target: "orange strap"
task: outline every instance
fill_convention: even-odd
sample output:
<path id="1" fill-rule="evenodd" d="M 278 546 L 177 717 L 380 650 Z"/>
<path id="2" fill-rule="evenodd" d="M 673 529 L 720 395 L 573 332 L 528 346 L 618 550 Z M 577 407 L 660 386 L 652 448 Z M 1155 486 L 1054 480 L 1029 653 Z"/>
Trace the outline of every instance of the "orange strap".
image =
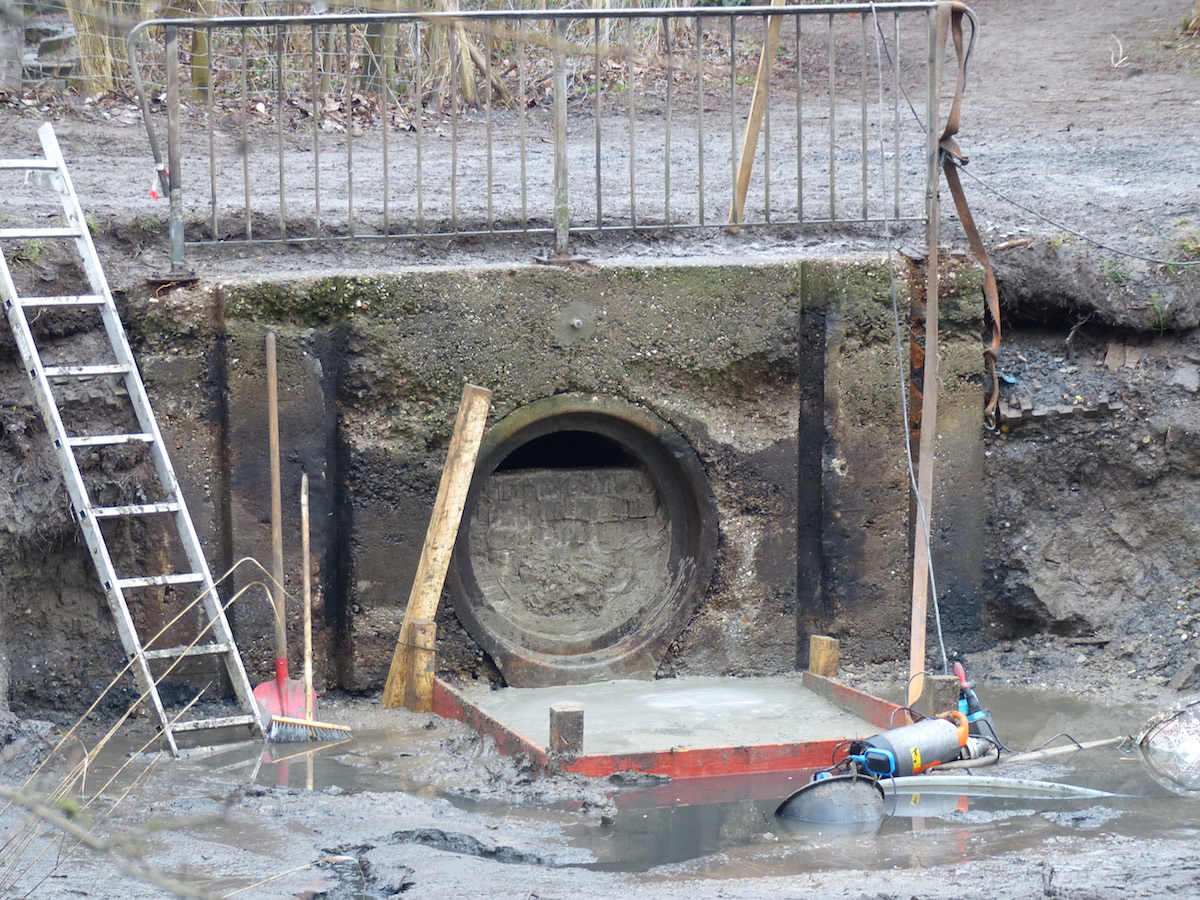
<path id="1" fill-rule="evenodd" d="M 940 167 L 944 173 L 960 220 L 974 256 L 984 270 L 983 292 L 990 333 L 984 344 L 984 359 L 990 381 L 989 396 L 985 406 L 985 416 L 994 428 L 999 395 L 999 380 L 997 372 L 997 361 L 1001 340 L 1000 312 L 996 279 L 990 260 L 966 200 L 956 168 L 967 164 L 968 158 L 961 150 L 954 138 L 959 129 L 962 99 L 965 89 L 967 61 L 963 38 L 962 20 L 967 6 L 958 0 L 949 0 L 938 5 L 938 47 L 944 46 L 948 31 L 953 40 L 958 64 L 955 91 L 944 129 L 939 139 Z M 932 253 L 936 261 L 936 247 Z"/>

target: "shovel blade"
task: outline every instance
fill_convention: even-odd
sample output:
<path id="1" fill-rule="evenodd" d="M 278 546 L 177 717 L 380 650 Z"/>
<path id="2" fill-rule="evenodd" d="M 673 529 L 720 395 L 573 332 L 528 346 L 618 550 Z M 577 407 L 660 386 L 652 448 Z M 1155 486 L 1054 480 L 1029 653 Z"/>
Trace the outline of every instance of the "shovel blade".
<path id="1" fill-rule="evenodd" d="M 260 709 L 267 715 L 303 719 L 306 715 L 306 692 L 302 681 L 295 679 L 275 680 L 264 682 L 254 689 L 253 696 Z M 316 715 L 315 695 L 312 699 L 312 716 Z"/>

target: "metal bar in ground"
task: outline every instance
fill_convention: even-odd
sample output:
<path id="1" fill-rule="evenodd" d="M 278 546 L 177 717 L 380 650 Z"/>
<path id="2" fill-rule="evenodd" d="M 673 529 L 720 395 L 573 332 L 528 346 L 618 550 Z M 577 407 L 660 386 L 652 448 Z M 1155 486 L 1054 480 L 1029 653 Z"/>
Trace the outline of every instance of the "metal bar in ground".
<path id="1" fill-rule="evenodd" d="M 763 107 L 763 187 L 764 209 L 763 219 L 767 225 L 771 223 L 770 171 L 771 165 L 771 105 L 770 94 L 777 42 L 771 41 L 772 29 L 772 16 L 763 16 L 764 32 L 766 36 L 763 53 L 767 55 L 763 85 L 764 102 Z"/>
<path id="2" fill-rule="evenodd" d="M 395 75 L 394 68 L 394 24 L 384 25 L 382 40 L 383 54 L 380 63 L 382 84 L 381 89 L 382 115 L 382 215 L 383 219 L 382 230 L 383 235 L 390 235 L 390 144 L 392 93 L 392 79 Z"/>
<path id="3" fill-rule="evenodd" d="M 861 217 L 864 222 L 868 217 L 868 136 L 869 132 L 867 102 L 868 60 L 869 17 L 864 15 L 861 19 L 862 42 L 860 76 L 860 120 L 861 142 L 860 150 L 861 156 Z"/>
<path id="4" fill-rule="evenodd" d="M 796 38 L 796 74 L 795 97 L 796 142 L 796 217 L 799 222 L 804 222 L 804 200 L 803 196 L 804 176 L 803 156 L 804 152 L 803 113 L 804 88 L 803 73 L 803 45 L 802 16 L 798 14 L 795 16 Z"/>
<path id="5" fill-rule="evenodd" d="M 555 18 L 553 24 L 553 46 L 552 51 L 553 85 L 554 186 L 555 253 L 561 255 L 567 255 L 569 240 L 569 193 L 567 151 L 567 128 L 566 63 L 565 59 L 566 41 L 566 19 Z"/>
<path id="6" fill-rule="evenodd" d="M 450 232 L 458 232 L 458 156 L 459 94 L 461 79 L 466 76 L 460 70 L 461 49 L 459 42 L 459 31 L 457 25 L 451 25 L 448 32 L 448 46 L 450 54 L 449 72 L 450 76 L 450 131 L 451 153 L 450 190 Z"/>
<path id="7" fill-rule="evenodd" d="M 180 116 L 178 28 L 169 27 L 166 36 L 167 72 L 169 219 L 168 228 L 172 271 L 182 270 L 184 266 L 184 235 L 180 162 Z M 84 228 L 84 237 L 88 233 Z"/>
<path id="8" fill-rule="evenodd" d="M 277 136 L 279 195 L 279 238 L 285 238 L 287 230 L 286 217 L 286 175 L 284 129 L 284 96 L 285 88 L 283 62 L 283 48 L 285 37 L 285 26 L 281 25 L 275 27 L 275 50 L 274 59 L 276 103 L 275 110 L 277 125 Z"/>
<path id="9" fill-rule="evenodd" d="M 207 77 L 210 87 L 206 97 L 206 121 L 210 186 L 210 240 L 214 242 L 219 239 L 219 215 L 217 167 L 215 133 L 215 84 L 213 78 L 212 30 L 209 28 L 208 41 L 209 48 Z"/>
<path id="10" fill-rule="evenodd" d="M 697 179 L 698 201 L 698 220 L 700 225 L 705 225 L 705 179 L 704 175 L 705 137 L 705 128 L 704 109 L 705 103 L 704 86 L 703 35 L 702 18 L 696 17 L 695 24 L 697 103 L 697 158 L 698 170 Z"/>
<path id="11" fill-rule="evenodd" d="M 248 73 L 249 64 L 247 38 L 247 29 L 242 27 L 240 44 L 242 59 L 242 63 L 240 72 L 241 98 L 240 133 L 240 153 L 242 164 L 244 220 L 244 228 L 247 240 L 253 240 L 252 209 L 249 163 L 249 137 L 248 124 L 250 116 L 249 104 Z"/>
<path id="12" fill-rule="evenodd" d="M 603 223 L 602 148 L 602 131 L 601 127 L 602 115 L 601 46 L 600 18 L 596 16 L 593 20 L 593 71 L 594 89 L 593 93 L 594 153 L 595 228 L 599 230 Z"/>
<path id="13" fill-rule="evenodd" d="M 829 113 L 829 162 L 828 166 L 829 176 L 829 220 L 836 220 L 836 59 L 835 18 L 833 14 L 828 14 L 827 62 L 828 67 Z"/>
<path id="14" fill-rule="evenodd" d="M 638 228 L 636 198 L 636 160 L 637 156 L 636 137 L 636 90 L 634 62 L 634 38 L 633 19 L 627 19 L 626 57 L 628 80 L 627 95 L 629 153 L 629 178 L 630 200 L 629 219 L 631 228 Z"/>
<path id="15" fill-rule="evenodd" d="M 729 19 L 730 36 L 729 55 L 729 96 L 730 122 L 731 208 L 734 214 L 732 218 L 735 223 L 741 223 L 744 211 L 738 207 L 737 174 L 739 159 L 737 136 L 736 85 L 736 42 L 737 20 L 736 15 L 731 15 Z"/>
<path id="16" fill-rule="evenodd" d="M 900 214 L 901 190 L 900 169 L 901 163 L 900 101 L 901 94 L 900 67 L 900 18 L 898 13 L 893 13 L 893 124 L 893 182 L 894 204 L 893 216 L 898 218 Z"/>
<path id="17" fill-rule="evenodd" d="M 347 187 L 347 203 L 348 231 L 351 236 L 356 236 L 356 230 L 354 204 L 354 136 L 352 78 L 351 71 L 352 26 L 348 21 L 346 25 L 345 42 L 345 70 L 343 86 L 343 99 L 345 111 L 346 127 Z"/>
<path id="18" fill-rule="evenodd" d="M 414 23 L 414 81 L 416 93 L 414 107 L 416 141 L 415 160 L 415 180 L 417 232 L 422 234 L 425 230 L 424 221 L 423 154 L 423 143 L 424 77 L 422 61 L 423 56 L 424 30 L 420 23 Z"/>
<path id="19" fill-rule="evenodd" d="M 320 87 L 320 29 L 314 24 L 311 30 L 311 88 L 313 140 L 314 228 L 316 234 L 321 233 L 320 144 L 319 136 L 322 101 Z"/>
<path id="20" fill-rule="evenodd" d="M 494 228 L 494 206 L 493 199 L 494 177 L 493 138 L 493 98 L 491 50 L 493 44 L 492 31 L 492 20 L 485 21 L 485 71 L 484 78 L 486 86 L 486 170 L 487 186 L 486 191 L 487 213 L 487 230 L 491 232 Z"/>
<path id="21" fill-rule="evenodd" d="M 667 61 L 667 72 L 664 147 L 664 225 L 670 229 L 672 222 L 670 202 L 671 188 L 671 162 L 674 62 L 671 36 L 671 20 L 664 16 L 661 22 L 664 38 Z"/>
<path id="22" fill-rule="evenodd" d="M 523 228 L 528 228 L 527 151 L 528 136 L 527 131 L 527 88 L 526 79 L 527 55 L 526 20 L 521 20 L 520 24 L 517 56 L 518 64 L 518 113 L 521 221 Z"/>

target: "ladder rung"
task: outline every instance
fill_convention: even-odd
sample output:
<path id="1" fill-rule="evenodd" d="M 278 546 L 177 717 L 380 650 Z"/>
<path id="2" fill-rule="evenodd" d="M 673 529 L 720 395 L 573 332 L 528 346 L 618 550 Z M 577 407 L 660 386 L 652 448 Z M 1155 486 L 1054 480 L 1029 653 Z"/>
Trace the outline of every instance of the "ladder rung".
<path id="1" fill-rule="evenodd" d="M 56 171 L 58 167 L 56 163 L 44 158 L 39 159 L 20 159 L 0 160 L 0 170 L 43 170 Z"/>
<path id="2" fill-rule="evenodd" d="M 173 574 L 117 579 L 117 586 L 123 589 L 195 583 L 204 582 L 204 575 L 197 573 Z"/>
<path id="3" fill-rule="evenodd" d="M 151 433 L 130 433 L 128 434 L 117 434 L 86 436 L 76 436 L 67 438 L 66 442 L 68 446 L 76 447 L 93 446 L 102 446 L 135 443 L 153 443 L 155 439 Z"/>
<path id="4" fill-rule="evenodd" d="M 105 305 L 106 296 L 97 294 L 86 294 L 84 295 L 41 296 L 20 298 L 19 305 L 26 308 L 47 307 L 93 306 Z"/>
<path id="5" fill-rule="evenodd" d="M 114 518 L 127 516 L 148 515 L 160 513 L 171 513 L 179 511 L 180 507 L 177 502 L 158 502 L 158 503 L 105 507 L 93 507 L 90 512 L 97 518 Z"/>
<path id="6" fill-rule="evenodd" d="M 144 650 L 142 655 L 148 659 L 161 659 L 168 658 L 172 659 L 186 657 L 222 654 L 230 651 L 230 645 L 223 643 L 209 643 L 150 650 Z"/>
<path id="7" fill-rule="evenodd" d="M 259 721 L 258 716 L 245 714 L 241 715 L 176 722 L 170 725 L 170 730 L 175 733 L 194 731 L 241 725 L 257 725 Z"/>
<path id="8" fill-rule="evenodd" d="M 122 375 L 130 372 L 131 367 L 124 364 L 111 364 L 107 365 L 44 366 L 44 371 L 47 377 L 89 377 L 105 375 Z"/>
<path id="9" fill-rule="evenodd" d="M 83 232 L 77 228 L 57 226 L 57 227 L 23 228 L 0 228 L 0 239 L 26 239 L 49 238 L 75 238 L 83 236 Z"/>

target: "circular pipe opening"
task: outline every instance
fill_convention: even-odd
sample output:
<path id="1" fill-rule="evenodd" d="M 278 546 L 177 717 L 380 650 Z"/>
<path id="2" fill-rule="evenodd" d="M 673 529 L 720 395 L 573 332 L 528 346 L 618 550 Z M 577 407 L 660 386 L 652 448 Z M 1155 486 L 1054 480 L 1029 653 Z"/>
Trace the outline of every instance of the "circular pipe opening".
<path id="1" fill-rule="evenodd" d="M 582 682 L 618 677 L 653 677 L 663 651 L 690 617 L 709 583 L 716 554 L 716 515 L 711 490 L 695 452 L 674 429 L 645 410 L 617 400 L 577 395 L 562 395 L 535 402 L 505 418 L 485 434 L 451 569 L 451 592 L 457 615 L 477 642 L 491 654 L 508 683 L 515 686 Z"/>

